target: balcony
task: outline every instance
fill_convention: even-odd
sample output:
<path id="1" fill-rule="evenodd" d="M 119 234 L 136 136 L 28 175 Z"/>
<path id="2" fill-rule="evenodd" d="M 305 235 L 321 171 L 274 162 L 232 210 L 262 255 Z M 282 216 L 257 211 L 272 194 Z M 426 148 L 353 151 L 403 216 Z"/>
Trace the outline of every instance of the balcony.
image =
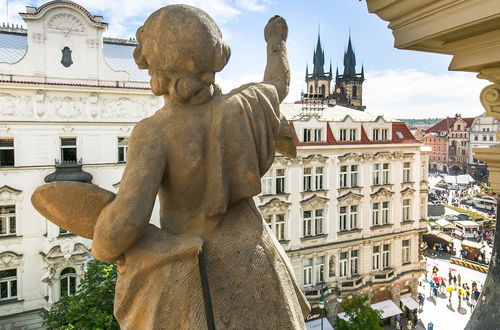
<path id="1" fill-rule="evenodd" d="M 377 282 L 383 282 L 392 279 L 394 276 L 394 270 L 391 268 L 386 269 L 381 271 L 375 271 L 373 272 L 372 281 L 376 283 Z"/>

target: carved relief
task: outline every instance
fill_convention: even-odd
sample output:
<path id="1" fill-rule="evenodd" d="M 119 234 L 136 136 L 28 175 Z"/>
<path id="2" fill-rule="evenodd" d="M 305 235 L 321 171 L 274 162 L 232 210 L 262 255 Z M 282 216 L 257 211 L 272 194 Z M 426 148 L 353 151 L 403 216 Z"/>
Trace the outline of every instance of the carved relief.
<path id="1" fill-rule="evenodd" d="M 41 33 L 33 33 L 32 36 L 33 41 L 36 43 L 44 43 L 46 39 L 47 38 L 45 34 Z"/>
<path id="2" fill-rule="evenodd" d="M 394 158 L 398 160 L 402 160 L 404 156 L 404 153 L 399 151 L 398 152 L 394 152 Z"/>
<path id="3" fill-rule="evenodd" d="M 51 17 L 48 23 L 48 27 L 53 29 L 60 30 L 66 36 L 70 36 L 71 32 L 75 31 L 78 32 L 84 32 L 84 27 L 81 21 L 76 17 L 70 14 L 66 13 L 61 13 Z"/>
<path id="4" fill-rule="evenodd" d="M 363 155 L 363 159 L 367 160 L 368 161 L 374 160 L 373 159 L 374 156 L 373 153 L 364 153 Z"/>
<path id="5" fill-rule="evenodd" d="M 481 91 L 480 98 L 482 104 L 486 111 L 487 115 L 493 117 L 500 118 L 500 84 L 492 84 L 487 86 Z"/>
<path id="6" fill-rule="evenodd" d="M 404 153 L 404 159 L 413 159 L 414 155 L 414 153 Z"/>
<path id="7" fill-rule="evenodd" d="M 347 153 L 341 156 L 338 156 L 338 158 L 341 162 L 354 161 L 358 162 L 362 160 L 362 156 L 355 153 Z"/>
<path id="8" fill-rule="evenodd" d="M 313 196 L 304 200 L 300 202 L 303 208 L 313 208 L 324 207 L 329 200 L 328 198 L 318 197 L 320 196 L 314 195 Z"/>
<path id="9" fill-rule="evenodd" d="M 21 190 L 18 190 L 9 186 L 5 185 L 1 187 L 0 188 L 0 201 L 5 201 L 3 202 L 11 201 L 15 200 L 22 192 Z"/>
<path id="10" fill-rule="evenodd" d="M 394 193 L 385 188 L 380 188 L 380 189 L 370 195 L 372 199 L 381 199 L 379 200 L 385 199 L 383 200 L 387 199 L 391 198 L 391 197 Z"/>
<path id="11" fill-rule="evenodd" d="M 287 211 L 289 207 L 290 203 L 285 202 L 277 198 L 273 198 L 268 202 L 260 206 L 259 207 L 262 213 L 267 214 L 283 213 Z"/>
<path id="12" fill-rule="evenodd" d="M 348 192 L 348 193 L 338 197 L 337 199 L 340 205 L 341 204 L 357 204 L 362 200 L 363 196 L 364 195 L 354 193 L 352 192 Z"/>
<path id="13" fill-rule="evenodd" d="M 279 166 L 287 167 L 292 165 L 296 163 L 295 159 L 291 159 L 286 157 L 280 156 L 276 156 L 274 162 L 274 164 L 281 165 Z"/>
<path id="14" fill-rule="evenodd" d="M 79 117 L 82 113 L 82 109 L 87 99 L 82 97 L 70 97 L 66 96 L 64 97 L 50 97 L 48 100 L 54 110 L 55 115 L 62 118 L 75 118 Z"/>
<path id="15" fill-rule="evenodd" d="M 390 154 L 392 153 L 386 152 L 376 152 L 378 153 L 374 154 L 373 159 L 378 161 L 379 160 L 391 160 L 393 159 L 393 155 Z"/>
<path id="16" fill-rule="evenodd" d="M 119 98 L 109 98 L 103 99 L 100 105 L 102 118 L 115 118 L 119 119 L 126 118 L 143 118 L 147 116 L 151 108 L 149 106 L 147 102 L 142 102 L 126 97 L 121 97 Z"/>
<path id="17" fill-rule="evenodd" d="M 408 187 L 401 191 L 401 195 L 404 197 L 411 197 L 415 191 L 414 189 Z"/>
<path id="18" fill-rule="evenodd" d="M 302 158 L 302 163 L 305 164 L 314 163 L 312 162 L 325 163 L 328 159 L 328 157 L 317 154 L 313 155 L 311 155 Z"/>
<path id="19" fill-rule="evenodd" d="M 26 117 L 32 114 L 32 96 L 17 96 L 12 94 L 6 93 L 0 93 L 0 104 L 2 105 L 0 108 L 0 116 L 19 116 Z"/>
<path id="20" fill-rule="evenodd" d="M 22 260 L 22 254 L 18 254 L 14 252 L 10 251 L 5 251 L 7 252 L 0 253 L 0 268 L 15 267 L 19 266 L 21 264 Z"/>

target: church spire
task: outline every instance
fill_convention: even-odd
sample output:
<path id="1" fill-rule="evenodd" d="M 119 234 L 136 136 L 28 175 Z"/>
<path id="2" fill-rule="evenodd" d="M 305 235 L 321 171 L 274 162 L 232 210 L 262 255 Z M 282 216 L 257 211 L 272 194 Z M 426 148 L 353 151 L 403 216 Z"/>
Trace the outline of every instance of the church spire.
<path id="1" fill-rule="evenodd" d="M 308 63 L 306 63 L 306 73 L 305 75 L 306 81 L 309 75 L 308 70 Z"/>
<path id="2" fill-rule="evenodd" d="M 356 74 L 356 63 L 355 54 L 353 50 L 351 39 L 350 30 L 349 33 L 349 39 L 347 49 L 344 54 L 344 76 L 347 77 L 354 77 Z"/>
<path id="3" fill-rule="evenodd" d="M 321 44 L 319 26 L 318 27 L 318 35 L 316 48 L 314 52 L 313 63 L 314 64 L 313 71 L 313 75 L 316 76 L 323 76 L 324 74 L 324 51 L 322 48 Z"/>

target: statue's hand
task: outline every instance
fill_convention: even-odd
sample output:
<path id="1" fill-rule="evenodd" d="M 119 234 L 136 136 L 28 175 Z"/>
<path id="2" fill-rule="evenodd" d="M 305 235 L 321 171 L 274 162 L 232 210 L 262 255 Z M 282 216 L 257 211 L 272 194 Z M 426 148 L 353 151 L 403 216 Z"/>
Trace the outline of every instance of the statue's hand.
<path id="1" fill-rule="evenodd" d="M 282 41 L 286 41 L 288 33 L 288 27 L 286 22 L 284 18 L 278 15 L 275 15 L 269 20 L 265 27 L 264 32 L 265 41 L 268 43 L 278 43 Z"/>

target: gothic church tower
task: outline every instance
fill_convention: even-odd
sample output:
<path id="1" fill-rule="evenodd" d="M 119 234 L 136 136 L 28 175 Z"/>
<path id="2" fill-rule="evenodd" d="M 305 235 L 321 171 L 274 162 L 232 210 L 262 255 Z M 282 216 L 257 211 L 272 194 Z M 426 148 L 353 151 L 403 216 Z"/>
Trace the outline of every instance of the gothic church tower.
<path id="1" fill-rule="evenodd" d="M 304 97 L 309 98 L 318 98 L 325 99 L 330 95 L 331 91 L 332 70 L 331 63 L 330 66 L 329 72 L 324 73 L 324 51 L 321 45 L 319 30 L 316 48 L 313 54 L 313 73 L 309 74 L 308 66 L 306 64 L 306 72 L 305 79 L 307 86 L 307 90 Z"/>

